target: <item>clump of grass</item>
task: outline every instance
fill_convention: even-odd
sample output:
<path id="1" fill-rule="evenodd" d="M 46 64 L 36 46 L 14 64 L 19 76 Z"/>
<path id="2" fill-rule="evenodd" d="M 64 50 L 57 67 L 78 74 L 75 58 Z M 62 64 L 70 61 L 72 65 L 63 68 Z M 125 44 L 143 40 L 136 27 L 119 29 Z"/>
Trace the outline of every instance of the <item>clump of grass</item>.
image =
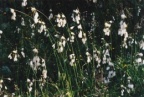
<path id="1" fill-rule="evenodd" d="M 62 13 L 52 14 L 52 10 L 50 10 L 51 14 L 47 16 L 39 10 L 34 7 L 28 7 L 29 13 L 11 8 L 10 9 L 11 16 L 8 17 L 11 19 L 7 27 L 3 28 L 1 26 L 0 35 L 0 47 L 6 49 L 2 49 L 2 58 L 7 61 L 0 67 L 0 95 L 4 95 L 4 97 L 10 96 L 39 97 L 48 97 L 46 96 L 55 97 L 63 96 L 70 97 L 79 97 L 83 96 L 98 97 L 108 97 L 127 96 L 125 97 L 137 96 L 142 97 L 144 89 L 142 87 L 144 83 L 143 79 L 144 71 L 143 66 L 144 62 L 143 55 L 143 38 L 138 33 L 142 32 L 143 28 L 139 28 L 133 33 L 129 33 L 130 26 L 127 20 L 131 18 L 126 14 L 128 14 L 127 9 L 122 9 L 119 15 L 111 16 L 115 19 L 107 19 L 103 21 L 98 20 L 99 15 L 95 12 L 91 12 L 89 21 L 87 22 L 87 17 L 82 15 L 79 9 L 74 9 L 71 15 L 71 21 Z M 22 1 L 22 7 L 27 6 L 27 1 Z M 138 25 L 142 27 L 142 24 Z M 99 24 L 103 26 L 97 25 Z"/>

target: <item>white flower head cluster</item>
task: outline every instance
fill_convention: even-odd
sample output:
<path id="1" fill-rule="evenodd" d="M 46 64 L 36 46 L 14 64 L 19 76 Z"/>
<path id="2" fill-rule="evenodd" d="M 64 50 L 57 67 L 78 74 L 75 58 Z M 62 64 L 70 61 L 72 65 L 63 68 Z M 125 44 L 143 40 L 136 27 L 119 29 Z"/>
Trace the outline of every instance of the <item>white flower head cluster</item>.
<path id="1" fill-rule="evenodd" d="M 129 95 L 133 90 L 134 92 L 134 84 L 131 83 L 131 77 L 129 77 L 131 76 L 127 77 L 127 86 L 121 85 L 121 96 L 124 96 L 124 94 L 126 91 Z"/>
<path id="2" fill-rule="evenodd" d="M 66 18 L 64 14 L 58 14 L 56 20 L 58 28 L 59 27 L 65 27 L 66 23 L 67 23 Z"/>
<path id="3" fill-rule="evenodd" d="M 32 81 L 29 79 L 27 79 L 28 87 L 28 91 L 29 93 L 32 92 L 32 91 L 33 87 L 32 89 L 33 85 L 33 81 Z"/>
<path id="4" fill-rule="evenodd" d="M 105 49 L 107 50 L 103 50 L 103 57 L 102 61 L 103 59 L 102 63 L 105 64 L 111 62 L 110 54 L 109 53 L 109 49 Z"/>
<path id="5" fill-rule="evenodd" d="M 110 34 L 110 29 L 112 21 L 108 21 L 110 22 L 105 22 L 105 26 L 103 30 L 106 36 L 109 36 Z"/>
<path id="6" fill-rule="evenodd" d="M 24 48 L 21 49 L 21 54 L 24 59 L 25 57 Z"/>
<path id="7" fill-rule="evenodd" d="M 82 42 L 84 44 L 85 44 L 87 40 L 86 33 L 83 33 Z"/>
<path id="8" fill-rule="evenodd" d="M 71 31 L 69 40 L 71 43 L 74 42 L 75 36 L 76 35 L 72 32 Z"/>
<path id="9" fill-rule="evenodd" d="M 23 0 L 21 6 L 24 7 L 27 5 L 27 0 Z"/>
<path id="10" fill-rule="evenodd" d="M 87 40 L 86 33 L 84 33 L 82 29 L 82 25 L 80 23 L 80 14 L 79 9 L 75 9 L 77 10 L 73 10 L 73 13 L 71 17 L 72 19 L 78 26 L 77 25 L 78 31 L 78 38 L 81 38 L 83 44 L 85 44 Z M 72 28 L 69 29 L 73 29 L 73 25 Z"/>
<path id="11" fill-rule="evenodd" d="M 42 71 L 42 76 L 45 80 L 47 77 L 47 71 L 48 70 L 44 69 Z"/>
<path id="12" fill-rule="evenodd" d="M 2 29 L 1 31 L 0 29 L 0 39 L 1 37 L 1 36 L 3 33 Z"/>
<path id="13" fill-rule="evenodd" d="M 122 12 L 121 17 L 121 19 L 126 19 L 128 17 L 123 13 L 125 12 Z"/>
<path id="14" fill-rule="evenodd" d="M 47 77 L 47 72 L 45 59 L 42 58 L 37 55 L 38 54 L 38 50 L 35 48 L 34 47 L 33 52 L 35 55 L 29 62 L 29 64 L 33 71 L 35 71 L 36 74 L 38 69 L 41 73 L 41 77 L 39 78 L 40 80 L 39 79 L 40 83 L 39 82 L 41 89 L 43 87 L 46 81 Z M 28 89 L 30 93 L 32 90 L 33 81 L 34 82 L 37 80 L 30 81 L 28 78 L 27 82 L 29 83 L 29 86 Z"/>
<path id="15" fill-rule="evenodd" d="M 21 25 L 24 26 L 25 26 L 25 23 L 24 18 L 21 18 Z"/>
<path id="16" fill-rule="evenodd" d="M 81 38 L 83 37 L 82 27 L 80 23 L 77 28 L 80 30 L 78 34 L 78 37 Z"/>
<path id="17" fill-rule="evenodd" d="M 138 44 L 138 43 L 135 39 L 130 36 L 129 35 L 128 40 L 129 38 L 128 45 L 131 46 L 134 44 Z"/>
<path id="18" fill-rule="evenodd" d="M 110 78 L 109 79 L 114 77 L 115 75 L 116 77 L 116 72 L 113 70 L 112 70 L 108 72 L 108 77 L 106 78 Z"/>
<path id="19" fill-rule="evenodd" d="M 139 45 L 140 49 L 144 50 L 144 41 L 142 39 L 139 43 Z"/>
<path id="20" fill-rule="evenodd" d="M 50 14 L 48 18 L 50 21 L 53 17 L 52 9 L 49 10 Z"/>
<path id="21" fill-rule="evenodd" d="M 83 33 L 81 29 L 78 34 L 78 37 L 81 38 L 83 37 Z"/>
<path id="22" fill-rule="evenodd" d="M 93 3 L 97 3 L 97 0 L 89 0 L 91 2 L 92 1 Z"/>
<path id="23" fill-rule="evenodd" d="M 31 11 L 34 12 L 36 12 L 36 8 L 35 7 L 31 7 Z"/>
<path id="24" fill-rule="evenodd" d="M 36 9 L 37 8 L 31 7 L 31 11 L 33 12 L 33 19 L 35 24 L 37 24 L 39 20 L 39 15 Z"/>
<path id="25" fill-rule="evenodd" d="M 58 53 L 62 53 L 66 44 L 66 40 L 64 36 L 61 36 L 60 41 L 57 43 L 58 47 L 57 49 Z"/>
<path id="26" fill-rule="evenodd" d="M 78 38 L 81 38 L 82 39 L 82 43 L 85 44 L 87 40 L 86 33 L 85 34 L 82 30 L 82 25 L 80 23 L 77 27 L 79 31 L 78 34 Z"/>
<path id="27" fill-rule="evenodd" d="M 88 52 L 86 52 L 87 59 L 87 63 L 90 63 L 92 61 L 92 57 L 90 53 Z"/>
<path id="28" fill-rule="evenodd" d="M 75 35 L 76 34 L 72 31 L 71 30 L 73 30 L 75 26 L 71 26 L 70 28 L 70 35 L 68 39 L 67 37 L 67 41 L 71 42 L 69 43 L 74 43 Z"/>
<path id="29" fill-rule="evenodd" d="M 127 34 L 127 29 L 126 31 L 127 25 L 124 21 L 120 21 L 120 29 L 118 31 L 118 35 L 122 36 L 126 34 Z"/>
<path id="30" fill-rule="evenodd" d="M 138 53 L 136 56 L 136 57 L 135 61 L 138 66 L 141 65 L 143 65 L 144 64 L 143 53 Z"/>
<path id="31" fill-rule="evenodd" d="M 71 17 L 73 21 L 77 23 L 78 25 L 80 22 L 80 14 L 79 9 L 75 9 L 77 10 L 73 10 L 73 13 Z"/>
<path id="32" fill-rule="evenodd" d="M 120 22 L 120 27 L 118 31 L 118 35 L 123 36 L 124 36 L 123 45 L 123 47 L 127 48 L 127 43 L 126 42 L 128 37 L 128 33 L 126 29 L 127 27 L 127 25 L 124 21 L 124 20 L 126 17 L 124 13 L 121 14 L 121 18 L 122 20 Z"/>
<path id="33" fill-rule="evenodd" d="M 3 94 L 3 97 L 7 97 L 9 96 L 5 94 L 4 96 Z"/>
<path id="34" fill-rule="evenodd" d="M 40 24 L 40 28 L 38 30 L 39 34 L 40 33 L 44 32 L 42 31 L 46 32 L 47 31 L 46 27 L 45 22 L 39 20 L 38 23 Z"/>
<path id="35" fill-rule="evenodd" d="M 32 60 L 31 59 L 29 64 L 31 68 L 35 71 L 36 71 L 42 67 L 43 68 L 47 67 L 46 66 L 45 61 L 44 59 L 39 57 L 40 56 L 35 55 Z"/>
<path id="36" fill-rule="evenodd" d="M 104 78 L 104 83 L 109 83 L 111 78 L 115 77 L 116 75 L 116 73 L 114 67 L 114 63 L 110 62 L 109 61 L 107 68 L 106 66 L 106 70 L 108 71 L 108 76 Z"/>
<path id="37" fill-rule="evenodd" d="M 124 94 L 126 87 L 125 88 L 122 84 L 121 87 L 121 96 L 124 96 Z"/>
<path id="38" fill-rule="evenodd" d="M 30 25 L 31 29 L 35 28 L 35 24 L 33 23 L 34 24 L 30 23 Z"/>
<path id="39" fill-rule="evenodd" d="M 93 0 L 93 3 L 97 3 L 97 0 Z"/>
<path id="40" fill-rule="evenodd" d="M 20 55 L 19 55 L 17 50 L 18 49 L 14 50 L 8 55 L 8 58 L 14 60 L 12 61 L 17 62 L 18 60 L 19 57 L 20 59 Z"/>
<path id="41" fill-rule="evenodd" d="M 35 25 L 36 24 L 39 24 L 40 26 L 39 30 L 38 28 L 38 33 L 40 33 L 44 32 L 44 35 L 48 36 L 47 33 L 47 28 L 45 22 L 39 19 L 39 15 L 36 9 L 37 8 L 31 7 L 31 11 L 33 12 L 33 17 L 34 23 L 35 23 L 30 25 L 31 28 L 35 28 Z"/>
<path id="42" fill-rule="evenodd" d="M 38 50 L 39 49 L 35 48 L 31 51 L 33 51 L 33 53 L 38 54 Z"/>
<path id="43" fill-rule="evenodd" d="M 37 11 L 34 7 L 31 7 L 31 11 L 33 12 L 33 19 L 35 24 L 39 24 L 40 26 L 39 30 L 38 28 L 38 33 L 46 32 L 44 34 L 47 36 L 46 30 L 47 32 L 47 30 L 45 22 L 39 19 L 39 15 Z M 32 28 L 35 28 L 35 25 L 33 24 L 29 26 Z"/>
<path id="44" fill-rule="evenodd" d="M 45 85 L 46 81 L 47 80 L 43 79 L 45 77 L 42 76 L 46 76 L 47 78 L 47 69 L 46 71 L 44 70 L 41 72 L 45 74 L 41 76 L 43 77 L 42 79 L 41 77 L 38 81 L 40 82 L 38 83 L 41 90 L 42 90 Z"/>
<path id="45" fill-rule="evenodd" d="M 112 70 L 108 72 L 108 75 L 105 79 L 104 77 L 104 82 L 105 84 L 110 83 L 110 79 L 114 77 L 115 75 L 116 77 L 116 72 Z"/>
<path id="46" fill-rule="evenodd" d="M 38 56 L 34 56 L 32 60 L 30 62 L 30 67 L 34 70 L 36 71 L 41 64 L 40 61 L 40 57 Z"/>
<path id="47" fill-rule="evenodd" d="M 7 91 L 8 90 L 8 87 L 6 86 L 6 84 L 4 84 L 4 80 L 3 79 L 0 79 L 0 95 L 3 91 Z M 8 97 L 7 95 L 6 97 Z M 3 96 L 4 97 L 4 95 Z M 2 95 L 1 95 L 2 96 Z"/>
<path id="48" fill-rule="evenodd" d="M 127 84 L 128 89 L 128 93 L 130 93 L 131 89 L 133 91 L 134 90 L 134 86 L 131 82 L 131 80 L 132 80 L 130 76 L 127 78 L 127 80 L 128 86 Z"/>
<path id="49" fill-rule="evenodd" d="M 138 5 L 138 9 L 137 16 L 139 16 L 141 11 L 141 9 Z"/>
<path id="50" fill-rule="evenodd" d="M 42 76 L 41 74 L 42 77 L 40 85 L 41 89 L 43 87 L 46 81 L 47 77 L 47 71 L 46 66 L 42 71 Z"/>
<path id="51" fill-rule="evenodd" d="M 102 64 L 108 64 L 108 66 L 106 68 L 107 76 L 104 77 L 104 83 L 106 83 L 106 84 L 110 82 L 110 79 L 114 77 L 115 75 L 116 77 L 115 67 L 114 69 L 114 64 L 111 59 L 109 51 L 109 45 L 107 42 L 105 45 L 105 48 L 102 52 L 103 56 L 102 60 Z"/>
<path id="52" fill-rule="evenodd" d="M 3 80 L 1 78 L 0 83 L 0 92 L 2 92 L 3 84 Z"/>
<path id="53" fill-rule="evenodd" d="M 16 31 L 14 32 L 20 33 L 20 30 L 22 30 L 18 27 L 16 27 Z"/>
<path id="54" fill-rule="evenodd" d="M 99 51 L 96 49 L 94 49 L 93 52 L 93 57 L 94 59 L 97 63 L 97 67 L 98 69 L 101 65 L 100 66 L 101 60 L 100 55 L 100 51 Z"/>
<path id="55" fill-rule="evenodd" d="M 69 55 L 70 63 L 69 63 L 71 66 L 75 66 L 75 54 L 71 54 Z"/>
<path id="56" fill-rule="evenodd" d="M 30 60 L 29 64 L 31 68 L 35 71 L 36 71 L 41 68 L 45 68 L 44 69 L 46 68 L 46 64 L 44 59 L 39 57 L 37 54 L 38 54 L 38 49 L 35 48 L 32 50 L 35 55 L 33 58 L 33 59 Z"/>
<path id="57" fill-rule="evenodd" d="M 38 23 L 39 19 L 39 17 L 38 19 L 39 15 L 38 12 L 35 12 L 33 19 L 34 17 L 34 23 Z"/>
<path id="58" fill-rule="evenodd" d="M 10 8 L 10 12 L 12 13 L 11 19 L 14 20 L 16 20 L 16 13 L 14 9 Z"/>

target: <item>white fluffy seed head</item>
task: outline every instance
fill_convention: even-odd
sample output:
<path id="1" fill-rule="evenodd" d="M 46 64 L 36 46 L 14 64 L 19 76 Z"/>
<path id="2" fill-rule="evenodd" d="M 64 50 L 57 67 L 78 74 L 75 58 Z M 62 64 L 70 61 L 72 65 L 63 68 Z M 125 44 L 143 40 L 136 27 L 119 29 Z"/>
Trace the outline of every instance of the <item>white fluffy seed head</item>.
<path id="1" fill-rule="evenodd" d="M 38 53 L 38 49 L 34 48 L 33 51 L 33 52 L 37 54 Z"/>
<path id="2" fill-rule="evenodd" d="M 4 31 L 0 30 L 0 34 L 4 33 L 2 32 Z"/>

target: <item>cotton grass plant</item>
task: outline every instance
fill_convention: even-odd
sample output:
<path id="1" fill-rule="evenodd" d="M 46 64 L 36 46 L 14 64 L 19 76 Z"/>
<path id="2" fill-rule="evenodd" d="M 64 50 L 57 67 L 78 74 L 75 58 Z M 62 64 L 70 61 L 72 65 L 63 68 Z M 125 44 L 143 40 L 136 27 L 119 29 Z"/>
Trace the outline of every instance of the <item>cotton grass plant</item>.
<path id="1" fill-rule="evenodd" d="M 80 11 L 79 8 L 73 10 L 71 14 L 71 20 L 69 21 L 68 17 L 66 17 L 64 13 L 53 14 L 50 8 L 50 14 L 51 15 L 47 16 L 35 7 L 27 6 L 27 0 L 23 0 L 22 4 L 21 4 L 23 8 L 27 8 L 27 11 L 19 10 L 12 8 L 9 9 L 10 17 L 9 27 L 0 26 L 0 48 L 3 50 L 1 59 L 7 62 L 2 66 L 0 68 L 0 95 L 6 97 L 12 96 L 13 97 L 81 97 L 135 97 L 133 96 L 143 97 L 144 93 L 143 85 L 144 83 L 144 66 L 143 52 L 144 48 L 143 41 L 143 24 L 142 19 L 134 32 L 130 33 L 131 25 L 128 21 L 131 17 L 127 16 L 128 12 L 127 9 L 122 9 L 116 16 L 112 16 L 111 15 L 112 19 L 107 19 L 102 22 L 101 20 L 98 20 L 99 15 L 96 11 L 89 13 L 89 17 L 84 16 Z M 94 4 L 97 4 L 95 0 L 93 0 Z M 87 23 L 87 18 L 90 18 Z M 10 65 L 5 65 L 6 63 Z M 3 47 L 6 49 L 2 49 Z"/>

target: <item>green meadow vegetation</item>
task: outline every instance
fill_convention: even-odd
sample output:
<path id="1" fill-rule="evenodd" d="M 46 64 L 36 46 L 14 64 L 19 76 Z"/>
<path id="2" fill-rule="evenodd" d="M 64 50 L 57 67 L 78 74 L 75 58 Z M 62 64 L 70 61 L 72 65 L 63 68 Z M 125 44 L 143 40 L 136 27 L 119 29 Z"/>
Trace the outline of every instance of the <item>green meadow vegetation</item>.
<path id="1" fill-rule="evenodd" d="M 69 0 L 68 6 L 63 1 L 39 0 L 7 0 L 9 1 L 1 0 L 0 3 L 0 96 L 3 97 L 144 97 L 144 46 L 144 1 L 142 0 L 81 0 L 81 4 L 72 2 L 73 0 Z M 50 5 L 46 6 L 46 1 Z"/>

